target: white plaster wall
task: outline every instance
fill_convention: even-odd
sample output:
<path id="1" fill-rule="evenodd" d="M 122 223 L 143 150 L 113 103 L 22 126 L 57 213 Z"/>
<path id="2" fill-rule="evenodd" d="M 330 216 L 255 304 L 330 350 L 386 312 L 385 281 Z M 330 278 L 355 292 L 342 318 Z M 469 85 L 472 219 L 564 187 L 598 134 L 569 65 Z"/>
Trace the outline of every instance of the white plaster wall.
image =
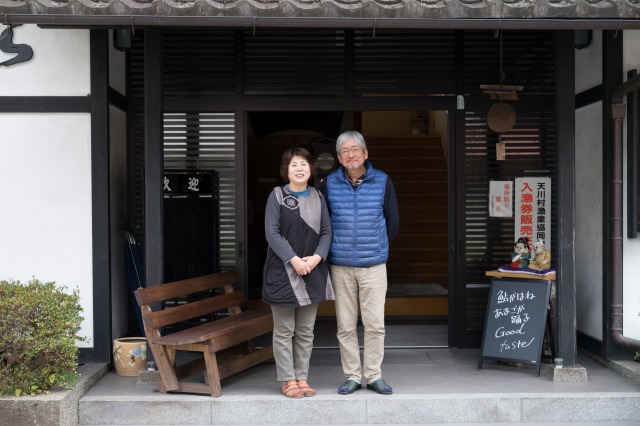
<path id="1" fill-rule="evenodd" d="M 429 119 L 431 120 L 430 127 L 430 131 L 436 133 L 441 132 L 444 140 L 448 142 L 448 115 L 447 111 L 429 111 Z"/>
<path id="2" fill-rule="evenodd" d="M 1 96 L 87 96 L 90 92 L 90 70 L 89 57 L 90 49 L 89 30 L 64 30 L 42 29 L 34 25 L 22 25 L 13 29 L 13 44 L 27 44 L 33 48 L 33 58 L 26 62 L 1 68 L 0 91 Z M 0 62 L 15 56 L 0 52 Z"/>
<path id="3" fill-rule="evenodd" d="M 623 304 L 623 335 L 635 339 L 640 339 L 640 239 L 626 239 L 627 231 L 627 186 L 627 175 L 626 160 L 627 156 L 626 143 L 626 132 L 623 132 L 625 139 L 624 151 L 623 198 L 624 198 L 623 217 L 624 228 L 623 233 Z M 640 69 L 640 31 L 625 31 L 623 35 L 623 66 L 624 77 L 626 81 L 626 72 L 632 69 Z"/>
<path id="4" fill-rule="evenodd" d="M 3 207 L 0 211 L 0 278 L 19 280 L 25 282 L 34 277 L 42 281 L 52 281 L 70 288 L 79 288 L 83 310 L 82 335 L 93 338 L 93 292 L 91 177 L 90 114 L 0 114 L 0 199 Z M 82 347 L 93 347 L 92 342 L 87 342 Z"/>
<path id="5" fill-rule="evenodd" d="M 602 310 L 603 296 L 603 224 L 602 197 L 603 193 L 602 180 L 603 176 L 602 153 L 602 102 L 576 109 L 575 121 L 576 125 L 576 168 L 575 172 L 576 192 L 576 295 L 577 330 L 598 340 L 603 340 L 602 330 L 603 316 Z M 602 84 L 602 31 L 593 31 L 592 43 L 584 49 L 575 49 L 575 88 L 577 94 Z"/>
<path id="6" fill-rule="evenodd" d="M 2 205 L 0 212 L 0 278 L 27 281 L 33 277 L 43 281 L 54 281 L 61 285 L 80 290 L 84 319 L 81 334 L 93 340 L 93 291 L 90 118 L 89 113 L 50 114 L 9 114 L 0 114 L 0 198 Z M 34 56 L 30 61 L 6 67 L 0 67 L 0 96 L 87 96 L 90 90 L 89 47 L 89 30 L 43 30 L 34 25 L 22 25 L 14 29 L 13 43 L 28 44 L 33 48 Z M 0 62 L 13 57 L 0 52 Z M 92 340 L 81 344 L 84 348 L 93 346 Z"/>
<path id="7" fill-rule="evenodd" d="M 579 93 L 602 84 L 602 62 L 601 58 L 602 52 L 602 32 L 594 29 L 591 43 L 588 47 L 581 49 L 575 49 L 575 87 L 576 93 Z"/>
<path id="8" fill-rule="evenodd" d="M 602 103 L 598 102 L 576 110 L 576 165 L 575 169 L 576 185 L 576 242 L 576 274 L 577 330 L 598 340 L 602 340 L 602 330 L 603 316 L 602 311 L 603 289 L 603 259 L 602 198 L 603 194 L 602 181 L 603 176 L 602 153 Z"/>

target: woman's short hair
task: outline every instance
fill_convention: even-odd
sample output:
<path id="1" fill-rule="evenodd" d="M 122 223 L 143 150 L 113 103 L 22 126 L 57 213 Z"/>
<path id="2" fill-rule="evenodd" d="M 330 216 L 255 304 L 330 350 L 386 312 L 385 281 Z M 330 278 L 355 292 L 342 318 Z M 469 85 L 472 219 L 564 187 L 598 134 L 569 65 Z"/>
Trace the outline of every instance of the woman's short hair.
<path id="1" fill-rule="evenodd" d="M 365 139 L 360 132 L 353 130 L 349 130 L 351 131 L 346 131 L 339 135 L 336 142 L 336 152 L 339 152 L 341 145 L 345 142 L 349 140 L 355 140 L 358 145 L 364 150 L 367 149 Z"/>
<path id="2" fill-rule="evenodd" d="M 280 169 L 280 174 L 284 181 L 288 183 L 289 182 L 288 173 L 288 168 L 292 158 L 295 156 L 299 156 L 305 159 L 309 163 L 310 170 L 312 177 L 316 175 L 317 166 L 314 158 L 308 150 L 304 148 L 300 147 L 296 147 L 288 149 L 284 152 L 281 160 Z"/>

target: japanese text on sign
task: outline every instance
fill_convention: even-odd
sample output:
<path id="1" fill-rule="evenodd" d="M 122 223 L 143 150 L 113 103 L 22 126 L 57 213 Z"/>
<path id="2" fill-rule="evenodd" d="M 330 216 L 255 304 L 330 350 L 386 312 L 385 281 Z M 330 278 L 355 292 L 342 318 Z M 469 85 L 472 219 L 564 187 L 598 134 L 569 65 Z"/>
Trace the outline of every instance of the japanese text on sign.
<path id="1" fill-rule="evenodd" d="M 513 183 L 510 181 L 491 181 L 489 191 L 489 208 L 491 217 L 512 217 L 512 206 L 513 202 L 512 197 L 512 189 Z"/>
<path id="2" fill-rule="evenodd" d="M 174 196 L 183 195 L 192 196 L 211 195 L 213 186 L 212 175 L 205 173 L 196 173 L 165 172 L 163 179 L 163 191 L 165 195 Z"/>
<path id="3" fill-rule="evenodd" d="M 525 303 L 519 304 L 516 302 L 536 299 L 536 295 L 529 291 L 523 292 L 507 292 L 499 290 L 496 297 L 496 303 L 497 307 L 493 310 L 494 318 L 506 317 L 508 326 L 499 326 L 494 333 L 495 338 L 504 340 L 499 343 L 499 349 L 500 353 L 515 349 L 527 347 L 535 340 L 535 337 L 515 337 L 510 341 L 508 336 L 523 336 L 527 334 L 524 328 L 530 317 L 526 307 Z M 507 306 L 498 306 L 503 304 L 510 304 Z"/>
<path id="4" fill-rule="evenodd" d="M 514 187 L 515 195 L 515 240 L 522 237 L 526 237 L 531 241 L 535 241 L 539 240 L 550 241 L 551 190 L 551 180 L 547 177 L 535 177 L 531 178 L 516 178 Z"/>
<path id="5" fill-rule="evenodd" d="M 484 359 L 506 360 L 529 363 L 537 365 L 537 375 L 539 375 L 541 358 L 551 285 L 551 281 L 532 279 L 511 279 L 501 278 L 492 280 L 489 295 L 485 320 L 485 328 L 483 332 L 482 349 L 478 367 L 482 369 L 482 363 Z"/>

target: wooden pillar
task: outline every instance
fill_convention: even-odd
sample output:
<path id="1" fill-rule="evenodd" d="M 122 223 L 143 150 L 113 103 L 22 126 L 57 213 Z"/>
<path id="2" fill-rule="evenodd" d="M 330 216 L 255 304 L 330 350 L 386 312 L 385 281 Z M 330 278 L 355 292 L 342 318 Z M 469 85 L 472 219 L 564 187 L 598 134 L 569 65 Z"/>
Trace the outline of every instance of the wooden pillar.
<path id="1" fill-rule="evenodd" d="M 574 31 L 558 31 L 556 35 L 556 93 L 557 135 L 558 157 L 557 163 L 558 219 L 558 250 L 555 254 L 557 273 L 557 325 L 556 334 L 558 342 L 556 343 L 557 357 L 563 358 L 564 367 L 575 367 L 577 354 L 575 258 L 575 121 L 574 70 L 575 66 L 574 51 Z"/>
<path id="2" fill-rule="evenodd" d="M 91 138 L 92 224 L 93 276 L 93 313 L 94 317 L 93 344 L 93 353 L 81 356 L 81 362 L 109 362 L 111 355 L 111 303 L 110 290 L 111 286 L 110 214 L 110 169 L 108 83 L 108 30 L 90 30 L 90 42 Z"/>
<path id="3" fill-rule="evenodd" d="M 145 80 L 144 93 L 145 122 L 144 185 L 145 217 L 144 224 L 144 262 L 146 282 L 146 287 L 163 283 L 163 145 L 163 126 L 162 47 L 162 29 L 145 29 L 144 40 L 144 76 Z"/>

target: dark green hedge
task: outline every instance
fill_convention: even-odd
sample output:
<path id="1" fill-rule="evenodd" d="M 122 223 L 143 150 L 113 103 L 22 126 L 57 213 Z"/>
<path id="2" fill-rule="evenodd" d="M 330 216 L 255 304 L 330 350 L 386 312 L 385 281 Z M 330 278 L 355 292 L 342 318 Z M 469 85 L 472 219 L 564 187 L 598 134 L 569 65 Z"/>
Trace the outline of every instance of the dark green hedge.
<path id="1" fill-rule="evenodd" d="M 59 287 L 53 282 L 43 283 L 35 279 L 25 284 L 15 281 L 0 281 L 0 393 L 18 395 L 34 395 L 48 391 L 52 386 L 69 387 L 73 386 L 77 378 L 76 374 L 78 354 L 77 342 L 86 340 L 78 335 L 82 319 L 78 290 L 67 292 L 65 287 Z"/>

